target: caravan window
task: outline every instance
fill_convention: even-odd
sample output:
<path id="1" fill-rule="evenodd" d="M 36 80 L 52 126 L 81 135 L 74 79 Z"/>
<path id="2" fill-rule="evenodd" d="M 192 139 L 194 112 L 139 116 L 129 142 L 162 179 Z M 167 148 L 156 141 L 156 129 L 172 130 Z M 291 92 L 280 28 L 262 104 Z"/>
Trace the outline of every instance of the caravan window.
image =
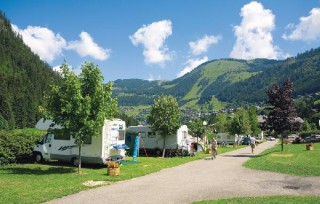
<path id="1" fill-rule="evenodd" d="M 145 138 L 146 137 L 146 133 L 144 132 L 139 132 L 139 136 L 141 136 L 141 138 Z"/>
<path id="2" fill-rule="evenodd" d="M 55 129 L 54 131 L 53 129 L 54 138 L 57 140 L 70 140 L 70 134 L 65 133 L 60 129 Z"/>
<path id="3" fill-rule="evenodd" d="M 84 137 L 83 140 L 84 144 L 92 144 L 92 137 L 88 136 L 89 137 Z"/>
<path id="4" fill-rule="evenodd" d="M 156 136 L 155 132 L 148 132 L 148 137 L 151 138 L 155 138 Z"/>
<path id="5" fill-rule="evenodd" d="M 183 138 L 187 138 L 187 136 L 188 136 L 186 131 L 184 131 L 182 132 Z"/>
<path id="6" fill-rule="evenodd" d="M 125 138 L 125 131 L 124 130 L 120 130 L 119 128 L 119 138 L 117 139 L 122 140 L 126 139 Z"/>

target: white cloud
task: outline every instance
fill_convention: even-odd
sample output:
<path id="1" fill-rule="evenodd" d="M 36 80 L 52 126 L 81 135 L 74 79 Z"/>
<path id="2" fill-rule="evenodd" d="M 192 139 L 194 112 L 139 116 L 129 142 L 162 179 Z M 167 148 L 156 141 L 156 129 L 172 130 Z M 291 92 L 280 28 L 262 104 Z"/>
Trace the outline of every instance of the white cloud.
<path id="1" fill-rule="evenodd" d="M 169 56 L 168 50 L 164 43 L 167 38 L 172 34 L 172 24 L 170 20 L 164 20 L 162 21 L 154 22 L 148 25 L 144 25 L 136 31 L 133 35 L 129 36 L 132 43 L 137 47 L 141 43 L 144 47 L 143 55 L 144 55 L 146 64 L 162 64 L 166 61 L 172 60 L 170 54 Z"/>
<path id="2" fill-rule="evenodd" d="M 68 64 L 69 69 L 75 74 L 78 76 L 80 75 L 82 71 L 81 66 L 76 67 L 78 68 L 73 68 L 72 66 Z M 61 66 L 63 65 L 58 65 L 53 67 L 52 66 L 53 71 L 55 71 L 61 74 L 62 74 L 62 71 Z"/>
<path id="3" fill-rule="evenodd" d="M 74 50 L 82 57 L 84 57 L 89 56 L 96 59 L 101 60 L 105 60 L 109 58 L 110 57 L 110 53 L 111 51 L 107 49 L 104 49 L 100 47 L 95 43 L 90 35 L 86 32 L 82 31 L 79 36 L 80 36 L 81 39 L 78 41 L 72 41 L 68 42 L 68 46 L 65 48 L 68 49 Z"/>
<path id="4" fill-rule="evenodd" d="M 54 66 L 52 69 L 57 72 L 60 73 L 62 73 L 61 66 L 62 65 L 56 65 L 58 66 Z"/>
<path id="5" fill-rule="evenodd" d="M 33 52 L 39 55 L 40 59 L 44 60 L 48 62 L 52 62 L 57 56 L 61 55 L 62 51 L 62 50 L 66 45 L 66 41 L 59 35 L 61 34 L 56 34 L 48 28 L 36 26 L 29 26 L 25 29 L 20 29 L 15 25 L 12 24 L 12 28 L 13 30 L 21 35 L 25 44 L 29 46 Z"/>
<path id="6" fill-rule="evenodd" d="M 213 44 L 217 44 L 218 42 L 221 38 L 221 36 L 216 36 L 210 35 L 212 36 L 205 35 L 204 37 L 194 42 L 189 42 L 189 44 L 191 51 L 193 55 L 198 55 L 207 52 L 208 48 Z"/>
<path id="7" fill-rule="evenodd" d="M 155 79 L 155 77 L 151 74 L 149 74 L 149 78 L 147 79 L 148 81 L 161 80 L 161 76 L 159 74 L 157 79 Z"/>
<path id="8" fill-rule="evenodd" d="M 287 25 L 286 29 L 291 30 L 293 31 L 289 34 L 283 34 L 283 38 L 287 40 L 302 40 L 306 41 L 319 40 L 320 38 L 320 8 L 314 8 L 310 11 L 310 15 L 306 17 L 301 17 L 300 19 L 300 23 L 297 25 L 291 24 Z"/>
<path id="9" fill-rule="evenodd" d="M 271 32 L 274 30 L 275 24 L 275 16 L 273 15 L 271 10 L 265 9 L 262 4 L 255 1 L 250 2 L 250 3 L 243 6 L 240 14 L 242 18 L 241 24 L 237 26 L 234 26 L 234 30 L 236 38 L 236 42 L 231 53 L 230 52 L 230 57 L 235 58 L 245 59 L 264 58 L 269 58 L 274 59 L 283 58 L 285 55 L 281 53 L 280 49 L 276 46 L 273 45 L 273 40 Z"/>
<path id="10" fill-rule="evenodd" d="M 177 77 L 180 77 L 190 72 L 197 67 L 203 63 L 208 61 L 208 57 L 206 56 L 202 58 L 190 59 L 186 62 L 186 65 L 183 70 L 178 73 Z"/>

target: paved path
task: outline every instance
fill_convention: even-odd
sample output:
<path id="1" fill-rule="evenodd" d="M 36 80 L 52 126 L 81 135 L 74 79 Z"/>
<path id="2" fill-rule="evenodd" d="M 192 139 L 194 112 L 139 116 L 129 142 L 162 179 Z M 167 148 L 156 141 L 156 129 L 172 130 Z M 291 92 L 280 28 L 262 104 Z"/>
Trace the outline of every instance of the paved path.
<path id="1" fill-rule="evenodd" d="M 76 194 L 53 200 L 47 203 L 63 203 L 69 204 L 74 203 L 93 204 L 106 203 L 129 203 L 136 204 L 150 203 L 155 204 L 184 203 L 190 203 L 194 201 L 212 199 L 251 196 L 284 195 L 306 195 L 311 194 L 320 195 L 320 177 L 310 177 L 288 176 L 290 175 L 248 169 L 240 166 L 252 156 L 249 147 L 227 153 L 219 155 L 216 160 L 199 160 L 176 167 L 162 170 L 159 172 L 134 179 L 82 192 Z M 256 149 L 257 154 L 277 143 L 269 141 L 259 145 Z"/>

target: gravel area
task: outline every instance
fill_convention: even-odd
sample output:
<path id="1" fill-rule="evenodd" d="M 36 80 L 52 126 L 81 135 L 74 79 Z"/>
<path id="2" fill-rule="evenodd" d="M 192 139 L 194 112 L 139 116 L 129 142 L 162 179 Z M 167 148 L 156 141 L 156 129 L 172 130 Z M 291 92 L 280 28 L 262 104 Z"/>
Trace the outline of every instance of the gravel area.
<path id="1" fill-rule="evenodd" d="M 320 177 L 302 177 L 276 173 L 248 169 L 243 167 L 242 164 L 253 156 L 250 147 L 247 147 L 220 155 L 214 160 L 199 160 L 172 168 L 164 169 L 159 172 L 126 181 L 120 182 L 114 184 L 93 189 L 47 202 L 51 204 L 58 203 L 96 204 L 103 203 L 122 203 L 141 204 L 145 203 L 160 204 L 167 204 L 192 203 L 193 201 L 224 198 L 255 196 L 286 195 L 320 195 Z M 258 154 L 264 150 L 276 144 L 276 141 L 268 141 L 257 146 L 254 154 Z"/>

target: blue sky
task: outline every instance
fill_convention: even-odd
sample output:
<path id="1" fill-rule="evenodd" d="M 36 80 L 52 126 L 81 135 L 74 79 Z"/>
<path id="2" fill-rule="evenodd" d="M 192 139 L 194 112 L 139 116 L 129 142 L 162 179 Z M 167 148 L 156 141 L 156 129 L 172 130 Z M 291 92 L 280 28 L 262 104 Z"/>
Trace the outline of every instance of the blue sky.
<path id="1" fill-rule="evenodd" d="M 223 58 L 251 59 L 258 58 L 281 59 L 301 53 L 312 48 L 320 47 L 320 0 L 283 0 L 279 1 L 213 0 L 163 0 L 159 1 L 143 0 L 108 0 L 104 1 L 92 0 L 88 1 L 80 0 L 23 0 L 1 0 L 0 8 L 11 22 L 15 31 L 21 34 L 25 43 L 46 62 L 54 68 L 60 66 L 64 60 L 78 73 L 83 62 L 88 61 L 93 62 L 100 67 L 106 82 L 118 79 L 136 78 L 150 80 L 171 80 L 183 75 L 205 61 Z"/>

